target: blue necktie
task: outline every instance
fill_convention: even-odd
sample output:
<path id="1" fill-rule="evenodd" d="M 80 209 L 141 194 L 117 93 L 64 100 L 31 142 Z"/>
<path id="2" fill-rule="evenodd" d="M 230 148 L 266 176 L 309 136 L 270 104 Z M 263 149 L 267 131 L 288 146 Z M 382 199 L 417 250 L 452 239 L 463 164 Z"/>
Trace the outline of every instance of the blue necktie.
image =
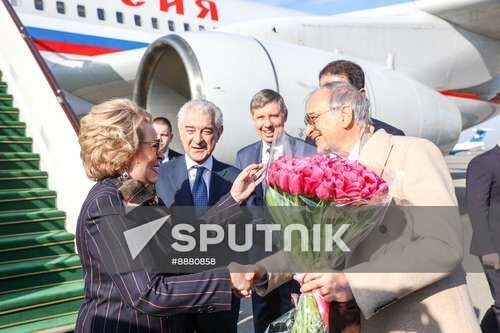
<path id="1" fill-rule="evenodd" d="M 193 200 L 195 207 L 195 211 L 196 217 L 199 217 L 206 211 L 208 203 L 208 196 L 206 184 L 203 178 L 203 174 L 206 168 L 202 166 L 199 166 L 194 168 L 198 169 L 197 170 L 195 179 L 192 190 Z"/>

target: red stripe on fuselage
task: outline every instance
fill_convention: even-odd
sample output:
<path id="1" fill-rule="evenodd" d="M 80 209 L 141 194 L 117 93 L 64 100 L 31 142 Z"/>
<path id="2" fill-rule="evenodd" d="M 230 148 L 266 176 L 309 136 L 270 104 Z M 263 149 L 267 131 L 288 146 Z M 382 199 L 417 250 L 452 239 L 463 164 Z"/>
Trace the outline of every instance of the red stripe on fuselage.
<path id="1" fill-rule="evenodd" d="M 94 56 L 101 55 L 118 52 L 123 50 L 112 48 L 100 47 L 80 44 L 61 42 L 45 40 L 38 39 L 34 39 L 35 43 L 37 47 L 40 51 L 46 51 L 60 53 L 72 54 L 88 56 Z"/>
<path id="2" fill-rule="evenodd" d="M 470 99 L 477 100 L 481 100 L 479 95 L 471 93 L 461 92 L 445 90 L 440 93 L 446 96 L 456 97 Z"/>
<path id="3" fill-rule="evenodd" d="M 495 104 L 500 104 L 500 98 L 496 97 L 490 100 L 485 100 L 481 99 L 480 95 L 473 93 L 462 92 L 445 90 L 439 92 L 445 96 L 461 98 L 479 101 L 487 102 Z"/>

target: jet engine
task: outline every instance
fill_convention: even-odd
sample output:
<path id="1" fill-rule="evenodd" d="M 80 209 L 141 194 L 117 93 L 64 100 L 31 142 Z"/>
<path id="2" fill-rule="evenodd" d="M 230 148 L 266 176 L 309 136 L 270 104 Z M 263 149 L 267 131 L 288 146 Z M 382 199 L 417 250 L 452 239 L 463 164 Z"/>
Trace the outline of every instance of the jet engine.
<path id="1" fill-rule="evenodd" d="M 249 103 L 254 93 L 265 88 L 274 89 L 284 97 L 289 113 L 286 129 L 291 135 L 302 136 L 304 129 L 303 118 L 306 98 L 318 84 L 318 74 L 325 64 L 336 59 L 347 59 L 359 63 L 366 72 L 366 86 L 371 106 L 372 117 L 382 120 L 402 129 L 409 135 L 427 138 L 437 144 L 443 152 L 450 151 L 458 139 L 462 126 L 460 112 L 454 103 L 438 92 L 410 78 L 388 68 L 358 59 L 307 47 L 286 43 L 271 42 L 234 34 L 218 32 L 195 32 L 191 33 L 166 35 L 151 44 L 141 60 L 134 89 L 134 99 L 154 116 L 165 116 L 171 121 L 176 134 L 177 122 L 176 113 L 185 102 L 192 99 L 207 99 L 219 106 L 224 114 L 224 131 L 215 153 L 218 158 L 232 163 L 238 149 L 257 140 L 251 121 Z M 175 135 L 172 148 L 181 150 L 179 136 Z"/>

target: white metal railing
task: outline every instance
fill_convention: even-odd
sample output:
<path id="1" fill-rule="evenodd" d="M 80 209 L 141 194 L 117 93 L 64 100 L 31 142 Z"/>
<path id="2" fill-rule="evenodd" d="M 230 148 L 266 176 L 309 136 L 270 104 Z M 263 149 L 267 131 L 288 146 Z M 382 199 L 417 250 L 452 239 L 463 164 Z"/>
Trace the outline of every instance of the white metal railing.
<path id="1" fill-rule="evenodd" d="M 79 127 L 77 119 L 65 99 L 62 91 L 57 84 L 44 61 L 8 1 L 0 0 L 0 26 L 2 47 L 0 49 L 0 69 L 3 73 L 3 80 L 9 83 L 9 92 L 14 95 L 15 106 L 19 108 L 21 120 L 27 122 L 27 135 L 33 138 L 33 151 L 40 154 L 41 162 L 41 168 L 49 173 L 49 188 L 57 192 L 57 207 L 67 213 L 66 226 L 67 230 L 74 233 L 76 229 L 76 221 L 83 201 L 92 183 L 86 176 L 79 155 L 80 150 L 77 133 Z"/>

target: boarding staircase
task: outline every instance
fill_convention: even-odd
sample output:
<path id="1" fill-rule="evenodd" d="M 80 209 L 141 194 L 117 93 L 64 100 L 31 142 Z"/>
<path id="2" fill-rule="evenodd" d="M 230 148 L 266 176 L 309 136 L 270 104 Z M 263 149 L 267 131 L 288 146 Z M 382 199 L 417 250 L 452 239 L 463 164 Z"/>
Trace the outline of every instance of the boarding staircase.
<path id="1" fill-rule="evenodd" d="M 19 120 L 19 110 L 13 106 L 13 96 L 8 94 L 7 84 L 2 81 L 2 75 L 0 71 L 0 332 L 8 332 L 67 331 L 73 328 L 78 309 L 83 299 L 83 290 L 82 271 L 78 255 L 75 254 L 74 235 L 65 231 L 65 213 L 56 209 L 56 192 L 47 188 L 48 174 L 39 169 L 39 155 L 32 152 L 32 139 L 26 136 L 26 124 Z"/>

